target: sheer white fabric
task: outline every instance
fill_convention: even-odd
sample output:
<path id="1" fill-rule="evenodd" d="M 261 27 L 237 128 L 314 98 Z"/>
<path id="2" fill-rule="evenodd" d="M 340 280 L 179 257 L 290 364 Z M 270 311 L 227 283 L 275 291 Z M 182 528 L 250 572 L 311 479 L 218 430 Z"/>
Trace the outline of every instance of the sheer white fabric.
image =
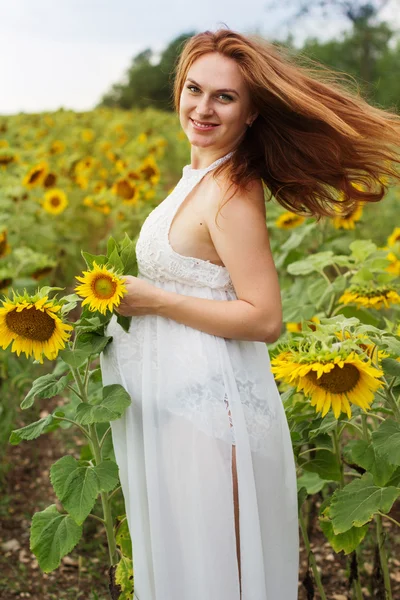
<path id="1" fill-rule="evenodd" d="M 114 339 L 100 358 L 104 384 L 121 383 L 129 393 L 133 402 L 121 419 L 112 422 L 112 434 L 132 541 L 136 600 L 297 600 L 299 545 L 295 465 L 288 426 L 281 399 L 271 372 L 268 350 L 264 343 L 227 339 L 211 335 L 156 315 L 133 317 L 129 333 L 122 330 L 114 316 L 107 330 Z M 183 176 L 171 194 L 151 212 L 142 227 L 137 244 L 138 277 L 176 293 L 221 301 L 237 299 L 227 268 L 203 260 L 179 255 L 169 246 L 168 231 L 178 207 L 206 173 L 230 157 L 230 152 L 205 169 L 183 168 Z M 235 532 L 232 468 L 232 444 L 236 444 L 236 461 L 239 493 L 242 597 L 240 595 Z"/>

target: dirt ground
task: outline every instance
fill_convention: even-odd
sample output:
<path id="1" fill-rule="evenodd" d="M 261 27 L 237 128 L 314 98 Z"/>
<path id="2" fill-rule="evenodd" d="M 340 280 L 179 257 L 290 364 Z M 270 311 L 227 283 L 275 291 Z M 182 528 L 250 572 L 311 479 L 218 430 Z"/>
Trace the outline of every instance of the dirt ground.
<path id="1" fill-rule="evenodd" d="M 71 438 L 71 431 L 59 430 L 30 442 L 24 442 L 17 446 L 8 445 L 5 461 L 9 466 L 0 494 L 0 600 L 27 598 L 34 600 L 109 600 L 108 589 L 108 558 L 104 534 L 99 523 L 89 518 L 84 525 L 84 537 L 72 553 L 63 559 L 62 564 L 56 571 L 48 574 L 42 573 L 34 556 L 29 549 L 29 526 L 32 515 L 55 501 L 55 497 L 49 479 L 50 465 L 66 453 L 67 438 Z M 320 499 L 316 496 L 310 519 L 309 536 L 328 600 L 349 600 L 353 597 L 348 587 L 350 569 L 349 558 L 332 550 L 318 527 L 317 512 Z M 374 559 L 375 550 L 372 523 L 363 554 L 363 563 L 359 566 L 363 597 L 385 600 L 381 582 L 381 575 Z M 383 519 L 384 531 L 389 534 L 386 547 L 389 555 L 393 600 L 400 600 L 400 529 L 387 519 Z M 300 545 L 299 600 L 321 600 L 307 569 L 307 557 L 303 543 Z M 396 502 L 390 515 L 400 522 L 400 503 Z M 22 420 L 16 427 L 25 425 Z"/>

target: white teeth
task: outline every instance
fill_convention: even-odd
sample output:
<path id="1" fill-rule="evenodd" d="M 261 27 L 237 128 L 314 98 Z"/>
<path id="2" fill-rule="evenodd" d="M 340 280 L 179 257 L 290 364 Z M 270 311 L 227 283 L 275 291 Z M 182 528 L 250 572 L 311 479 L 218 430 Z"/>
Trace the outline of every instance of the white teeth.
<path id="1" fill-rule="evenodd" d="M 192 120 L 196 126 L 200 127 L 207 128 L 211 126 L 216 126 L 214 125 L 206 125 L 199 123 L 196 121 L 192 119 Z"/>

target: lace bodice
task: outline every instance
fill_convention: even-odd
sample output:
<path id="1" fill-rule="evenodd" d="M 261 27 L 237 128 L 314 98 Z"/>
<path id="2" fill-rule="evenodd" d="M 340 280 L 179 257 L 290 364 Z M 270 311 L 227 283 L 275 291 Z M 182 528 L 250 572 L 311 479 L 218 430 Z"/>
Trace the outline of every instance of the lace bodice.
<path id="1" fill-rule="evenodd" d="M 194 286 L 207 286 L 214 289 L 222 289 L 234 292 L 234 288 L 227 268 L 199 258 L 180 255 L 174 251 L 169 242 L 169 230 L 175 214 L 181 204 L 190 192 L 205 174 L 232 157 L 233 151 L 218 159 L 206 168 L 196 170 L 189 165 L 183 167 L 182 177 L 170 195 L 151 212 L 143 223 L 136 246 L 136 252 L 139 274 L 153 280 L 174 280 Z"/>

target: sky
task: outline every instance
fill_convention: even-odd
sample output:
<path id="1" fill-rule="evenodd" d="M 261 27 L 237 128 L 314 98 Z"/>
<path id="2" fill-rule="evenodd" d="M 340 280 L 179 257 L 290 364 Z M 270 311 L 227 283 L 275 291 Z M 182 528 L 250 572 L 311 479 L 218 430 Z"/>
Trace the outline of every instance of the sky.
<path id="1" fill-rule="evenodd" d="M 269 39 L 285 39 L 289 32 L 293 33 L 296 44 L 300 44 L 308 36 L 318 37 L 322 40 L 330 38 L 349 28 L 345 18 L 336 13 L 327 18 L 317 14 L 289 27 L 284 25 L 284 20 L 294 12 L 284 7 L 283 0 L 249 0 L 234 2 L 230 0 L 203 0 L 191 3 L 187 0 L 146 0 L 142 2 L 131 0 L 0 0 L 0 115 L 57 110 L 62 107 L 79 111 L 91 110 L 114 83 L 121 81 L 134 56 L 148 47 L 158 54 L 175 38 L 183 33 L 215 30 L 223 25 L 242 33 L 257 33 Z M 381 16 L 400 27 L 400 0 L 391 0 Z M 268 8 L 271 3 L 278 5 L 276 9 Z"/>

